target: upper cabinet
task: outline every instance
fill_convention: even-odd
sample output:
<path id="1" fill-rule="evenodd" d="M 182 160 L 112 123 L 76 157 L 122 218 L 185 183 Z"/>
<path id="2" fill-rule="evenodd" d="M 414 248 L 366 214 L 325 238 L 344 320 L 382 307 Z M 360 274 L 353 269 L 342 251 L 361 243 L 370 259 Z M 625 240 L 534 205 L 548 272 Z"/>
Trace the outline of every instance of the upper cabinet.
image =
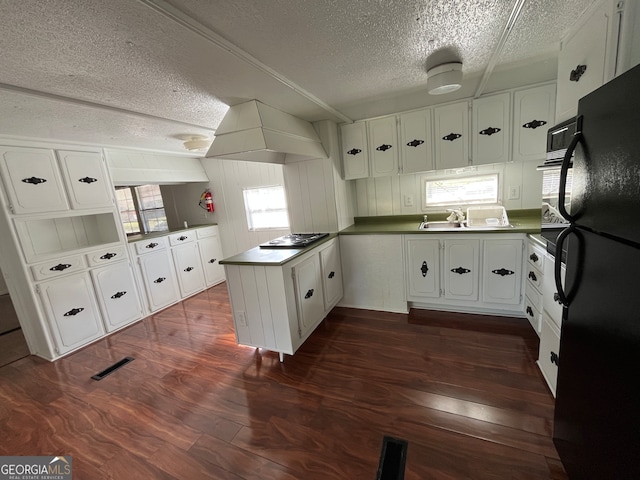
<path id="1" fill-rule="evenodd" d="M 113 203 L 112 187 L 107 175 L 104 160 L 101 154 L 96 152 L 70 151 L 56 151 L 59 160 L 61 170 L 68 188 L 69 198 L 73 209 L 85 209 L 111 207 Z"/>
<path id="2" fill-rule="evenodd" d="M 411 112 L 399 115 L 399 124 L 400 136 L 399 140 L 402 169 L 402 173 L 413 173 L 434 170 L 432 120 L 431 121 L 432 109 L 424 109 L 417 111 Z"/>
<path id="3" fill-rule="evenodd" d="M 345 124 L 341 126 L 342 147 L 342 154 L 345 180 L 364 178 L 369 177 L 369 157 L 368 153 L 366 123 L 364 122 L 357 122 L 350 124 Z"/>
<path id="4" fill-rule="evenodd" d="M 546 140 L 547 130 L 555 124 L 555 108 L 556 86 L 552 84 L 515 91 L 514 97 L 513 147 L 512 160 L 517 161 L 544 159 L 546 151 Z"/>
<path id="5" fill-rule="evenodd" d="M 398 146 L 397 123 L 395 115 L 389 117 L 385 117 L 367 122 L 369 138 L 369 152 L 371 173 L 373 177 L 386 176 L 392 175 L 398 173 Z"/>
<path id="6" fill-rule="evenodd" d="M 601 1 L 595 10 L 582 22 L 576 25 L 573 30 L 561 43 L 561 48 L 558 59 L 558 68 L 556 114 L 556 123 L 576 115 L 579 99 L 591 92 L 613 77 L 615 61 L 618 33 L 618 25 L 614 20 L 615 12 L 611 1 Z"/>
<path id="7" fill-rule="evenodd" d="M 472 108 L 473 116 L 473 165 L 496 163 L 509 161 L 510 126 L 511 94 L 507 92 L 500 94 L 481 98 L 474 100 Z"/>
<path id="8" fill-rule="evenodd" d="M 469 162 L 469 104 L 465 101 L 434 108 L 435 165 L 436 169 L 457 168 L 467 166 Z"/>

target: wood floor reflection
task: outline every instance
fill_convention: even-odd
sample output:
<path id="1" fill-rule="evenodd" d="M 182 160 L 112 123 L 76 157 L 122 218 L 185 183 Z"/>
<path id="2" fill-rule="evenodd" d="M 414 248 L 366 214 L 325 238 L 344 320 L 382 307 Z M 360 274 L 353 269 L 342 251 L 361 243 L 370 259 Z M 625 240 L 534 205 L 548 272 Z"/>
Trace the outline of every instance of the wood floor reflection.
<path id="1" fill-rule="evenodd" d="M 405 479 L 566 479 L 551 440 L 553 401 L 535 364 L 539 339 L 523 319 L 415 311 L 407 316 L 337 307 L 295 355 L 280 363 L 277 354 L 236 345 L 225 283 L 210 289 L 52 364 L 32 356 L 0 368 L 0 455 L 73 455 L 74 479 L 375 479 L 384 434 L 409 441 Z M 136 359 L 98 382 L 89 378 L 127 355 Z"/>

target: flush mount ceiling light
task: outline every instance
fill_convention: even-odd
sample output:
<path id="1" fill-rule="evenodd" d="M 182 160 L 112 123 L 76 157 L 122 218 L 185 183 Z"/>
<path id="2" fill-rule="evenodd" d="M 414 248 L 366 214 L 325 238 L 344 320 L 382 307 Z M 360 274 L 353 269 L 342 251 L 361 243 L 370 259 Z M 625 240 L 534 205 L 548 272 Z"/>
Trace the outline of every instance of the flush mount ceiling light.
<path id="1" fill-rule="evenodd" d="M 461 88 L 462 82 L 462 63 L 458 62 L 452 62 L 450 63 L 442 64 L 432 68 L 427 71 L 427 89 L 429 94 L 434 95 L 438 95 L 452 92 Z"/>
<path id="2" fill-rule="evenodd" d="M 209 148 L 211 141 L 207 136 L 201 135 L 191 135 L 189 136 L 184 136 L 183 139 L 185 140 L 183 144 L 186 149 L 190 151 L 194 151 L 205 150 Z"/>

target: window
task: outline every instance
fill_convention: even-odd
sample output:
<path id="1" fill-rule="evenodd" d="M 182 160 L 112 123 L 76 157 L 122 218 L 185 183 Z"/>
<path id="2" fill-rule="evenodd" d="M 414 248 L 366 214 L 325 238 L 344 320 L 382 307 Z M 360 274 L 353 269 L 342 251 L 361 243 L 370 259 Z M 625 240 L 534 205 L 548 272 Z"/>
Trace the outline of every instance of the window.
<path id="1" fill-rule="evenodd" d="M 124 187 L 116 189 L 116 199 L 126 235 L 145 233 L 164 231 L 169 230 L 159 185 L 145 185 L 136 187 Z"/>
<path id="2" fill-rule="evenodd" d="M 491 174 L 489 175 L 480 175 L 468 177 L 431 180 L 427 179 L 425 182 L 425 207 L 477 204 L 494 204 L 498 203 L 498 174 Z"/>
<path id="3" fill-rule="evenodd" d="M 266 186 L 268 187 L 248 188 L 244 189 L 243 193 L 248 226 L 250 231 L 270 229 L 285 229 L 289 227 L 288 215 L 286 201 L 285 191 L 283 186 Z"/>

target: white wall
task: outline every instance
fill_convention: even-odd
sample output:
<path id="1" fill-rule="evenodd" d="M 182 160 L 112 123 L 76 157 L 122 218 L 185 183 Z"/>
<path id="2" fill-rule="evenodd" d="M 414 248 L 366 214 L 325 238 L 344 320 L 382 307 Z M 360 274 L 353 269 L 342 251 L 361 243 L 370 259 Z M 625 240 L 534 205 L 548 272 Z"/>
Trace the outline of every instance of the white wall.
<path id="1" fill-rule="evenodd" d="M 454 171 L 449 170 L 355 180 L 356 210 L 356 216 L 372 216 L 418 214 L 423 213 L 424 194 L 422 185 L 425 179 L 451 176 L 455 175 Z M 499 186 L 502 203 L 507 210 L 541 208 L 542 174 L 535 169 L 543 160 L 478 166 L 476 170 L 468 174 L 497 172 L 499 176 Z M 515 186 L 519 188 L 519 198 L 515 200 L 507 200 L 507 193 L 510 186 Z M 413 200 L 412 205 L 406 205 L 408 196 Z"/>
<path id="2" fill-rule="evenodd" d="M 274 185 L 284 185 L 283 166 L 278 164 L 262 163 L 223 159 L 203 158 L 202 164 L 209 179 L 216 211 L 211 215 L 210 220 L 219 224 L 221 240 L 224 256 L 228 257 L 244 251 L 275 238 L 289 233 L 290 229 L 279 229 L 251 232 L 248 228 L 244 206 L 243 188 Z"/>
<path id="3" fill-rule="evenodd" d="M 6 283 L 1 271 L 0 272 L 0 295 L 7 294 L 8 292 L 7 284 Z"/>

